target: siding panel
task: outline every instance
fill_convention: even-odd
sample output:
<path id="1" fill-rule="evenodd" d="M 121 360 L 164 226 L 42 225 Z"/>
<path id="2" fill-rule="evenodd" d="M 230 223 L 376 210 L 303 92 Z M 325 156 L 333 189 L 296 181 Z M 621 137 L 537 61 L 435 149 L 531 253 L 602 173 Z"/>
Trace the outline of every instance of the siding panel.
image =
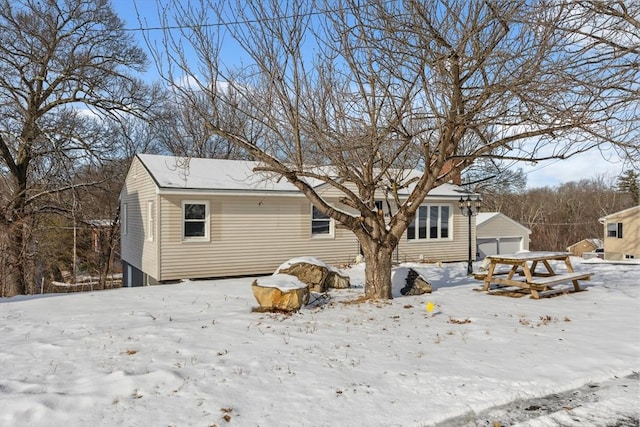
<path id="1" fill-rule="evenodd" d="M 209 201 L 211 213 L 210 242 L 186 242 L 182 240 L 181 229 L 182 214 L 181 205 L 183 198 L 176 196 L 166 196 L 162 201 L 162 225 L 161 236 L 163 244 L 161 270 L 161 280 L 168 280 L 262 273 L 271 273 L 283 262 L 291 258 L 301 256 L 315 256 L 328 263 L 337 264 L 351 262 L 357 254 L 358 248 L 354 234 L 344 230 L 336 230 L 335 238 L 310 238 L 310 203 L 303 197 L 240 197 L 210 196 L 200 199 Z"/>
<path id="2" fill-rule="evenodd" d="M 158 270 L 158 248 L 157 229 L 154 235 L 154 241 L 147 240 L 148 215 L 147 210 L 149 201 L 154 201 L 155 217 L 157 226 L 157 212 L 158 208 L 156 187 L 151 177 L 138 159 L 134 158 L 120 195 L 121 209 L 126 203 L 127 209 L 126 218 L 127 222 L 126 229 L 127 233 L 123 234 L 126 227 L 121 227 L 122 260 L 155 278 Z"/>
<path id="3" fill-rule="evenodd" d="M 128 206 L 128 234 L 123 236 L 123 260 L 159 281 L 216 277 L 273 272 L 281 263 L 293 257 L 314 256 L 330 264 L 338 265 L 352 262 L 359 253 L 357 238 L 350 231 L 336 227 L 333 237 L 311 237 L 311 205 L 304 196 L 265 196 L 213 195 L 209 193 L 177 195 L 173 194 L 158 194 L 155 184 L 142 165 L 135 159 L 120 197 Z M 449 204 L 452 214 L 451 239 L 407 241 L 405 232 L 397 251 L 399 261 L 441 261 L 445 262 L 465 260 L 467 255 L 467 219 L 457 213 L 457 202 L 449 198 L 429 198 L 429 204 Z M 183 200 L 200 200 L 209 202 L 209 241 L 202 242 L 184 241 L 182 237 L 182 204 Z M 156 231 L 152 241 L 147 240 L 145 234 L 148 201 L 154 201 Z M 336 197 L 328 201 L 340 209 L 349 210 L 338 202 Z"/>

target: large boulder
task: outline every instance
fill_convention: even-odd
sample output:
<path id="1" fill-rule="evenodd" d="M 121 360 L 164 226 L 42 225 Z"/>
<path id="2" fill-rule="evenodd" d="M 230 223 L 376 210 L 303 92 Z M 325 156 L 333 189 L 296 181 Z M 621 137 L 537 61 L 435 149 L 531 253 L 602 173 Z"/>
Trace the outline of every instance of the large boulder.
<path id="1" fill-rule="evenodd" d="M 327 291 L 327 286 L 326 280 L 329 274 L 329 267 L 321 261 L 310 257 L 306 257 L 304 258 L 295 258 L 288 261 L 283 264 L 276 270 L 276 274 L 288 274 L 297 277 L 299 280 L 308 285 L 311 291 L 322 293 Z"/>
<path id="2" fill-rule="evenodd" d="M 432 288 L 431 284 L 414 269 L 409 269 L 407 276 L 405 280 L 405 286 L 399 291 L 406 296 L 419 295 L 432 292 Z"/>
<path id="3" fill-rule="evenodd" d="M 343 274 L 316 258 L 310 257 L 300 257 L 291 259 L 282 264 L 276 271 L 275 274 L 287 274 L 295 276 L 301 281 L 309 286 L 310 290 L 314 292 L 323 293 L 330 288 L 342 289 L 351 287 L 349 277 Z"/>
<path id="4" fill-rule="evenodd" d="M 293 312 L 298 311 L 301 307 L 309 302 L 309 289 L 307 285 L 299 280 L 294 276 L 283 274 L 273 274 L 275 275 L 258 278 L 254 280 L 252 284 L 252 290 L 255 298 L 260 306 L 260 311 L 276 311 Z"/>
<path id="5" fill-rule="evenodd" d="M 344 275 L 339 272 L 335 270 L 330 270 L 328 275 L 326 281 L 327 288 L 345 289 L 350 287 L 350 279 L 348 276 Z"/>

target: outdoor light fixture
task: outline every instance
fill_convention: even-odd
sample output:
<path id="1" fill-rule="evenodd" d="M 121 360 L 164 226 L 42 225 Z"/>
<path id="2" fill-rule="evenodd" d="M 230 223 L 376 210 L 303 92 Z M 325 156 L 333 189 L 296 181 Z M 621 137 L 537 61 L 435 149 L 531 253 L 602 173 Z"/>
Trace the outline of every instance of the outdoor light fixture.
<path id="1" fill-rule="evenodd" d="M 476 215 L 480 212 L 482 199 L 479 196 L 473 200 L 469 194 L 466 198 L 461 197 L 459 200 L 459 206 L 461 214 L 468 217 L 468 261 L 467 272 L 470 276 L 473 272 L 472 260 L 472 243 L 471 220 L 472 216 Z"/>

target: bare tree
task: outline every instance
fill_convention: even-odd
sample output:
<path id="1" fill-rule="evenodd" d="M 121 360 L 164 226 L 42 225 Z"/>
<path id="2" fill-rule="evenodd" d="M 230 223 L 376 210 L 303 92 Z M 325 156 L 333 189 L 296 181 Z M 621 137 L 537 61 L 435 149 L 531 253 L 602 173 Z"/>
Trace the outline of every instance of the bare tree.
<path id="1" fill-rule="evenodd" d="M 172 154 L 178 156 L 205 158 L 244 159 L 248 154 L 237 145 L 209 130 L 207 124 L 203 119 L 203 112 L 209 107 L 205 99 L 198 105 L 174 103 L 167 102 L 158 120 L 153 121 L 151 128 L 159 148 Z M 245 123 L 237 122 L 236 128 L 239 132 Z M 227 117 L 224 122 L 233 123 L 233 117 Z M 226 108 L 228 112 L 234 114 L 233 110 Z"/>
<path id="2" fill-rule="evenodd" d="M 565 250 L 568 246 L 587 238 L 603 238 L 603 229 L 598 219 L 609 214 L 630 207 L 630 200 L 615 189 L 611 178 L 595 177 L 575 182 L 570 182 L 554 187 L 533 188 L 518 194 L 498 194 L 491 196 L 493 203 L 500 206 L 500 211 L 529 228 L 533 232 L 530 236 L 530 250 Z"/>
<path id="3" fill-rule="evenodd" d="M 640 20 L 640 2 L 625 0 L 606 1 L 598 0 L 570 0 L 563 7 L 571 11 L 564 20 L 557 23 L 558 30 L 575 43 L 573 48 L 578 48 L 585 64 L 592 63 L 607 64 L 606 68 L 600 66 L 596 67 L 607 79 L 593 79 L 590 86 L 593 91 L 599 93 L 602 99 L 600 107 L 609 109 L 607 114 L 610 129 L 620 130 L 614 136 L 616 140 L 614 147 L 621 157 L 625 158 L 637 169 L 640 162 L 640 145 L 637 141 L 640 137 Z M 588 74 L 578 73 L 582 83 L 587 83 Z"/>
<path id="4" fill-rule="evenodd" d="M 162 7 L 165 30 L 163 48 L 154 51 L 162 72 L 180 103 L 192 105 L 199 112 L 208 132 L 231 141 L 262 163 L 259 169 L 283 177 L 297 187 L 319 211 L 355 233 L 366 259 L 365 295 L 370 298 L 391 298 L 391 256 L 429 190 L 451 179 L 479 159 L 535 161 L 566 157 L 607 144 L 629 144 L 628 129 L 612 125 L 624 101 L 613 88 L 626 85 L 637 73 L 607 74 L 614 57 L 598 58 L 572 34 L 558 29 L 570 17 L 575 28 L 585 23 L 574 17 L 570 7 L 538 1 L 410 0 L 405 2 L 338 0 L 315 5 L 307 1 L 217 2 L 203 0 L 198 6 L 177 1 Z M 225 40 L 234 40 L 246 65 L 235 68 L 221 61 Z M 339 204 L 331 205 L 309 181 L 321 181 L 342 193 Z M 262 131 L 253 135 L 237 129 L 237 121 L 228 121 L 227 108 L 235 111 L 234 117 Z M 391 215 L 381 215 L 375 201 L 386 199 Z"/>
<path id="5" fill-rule="evenodd" d="M 104 120 L 137 111 L 145 105 L 151 91 L 130 75 L 132 71 L 142 70 L 146 63 L 145 53 L 133 44 L 132 37 L 123 31 L 123 23 L 114 13 L 108 0 L 66 0 L 56 1 L 18 0 L 0 0 L 0 167 L 3 188 L 1 224 L 7 239 L 2 261 L 5 267 L 2 283 L 2 296 L 35 292 L 35 244 L 34 235 L 38 214 L 59 212 L 61 208 L 52 196 L 78 186 L 69 180 L 76 168 L 117 152 L 111 140 L 99 138 L 103 131 Z"/>
<path id="6" fill-rule="evenodd" d="M 509 162 L 498 162 L 490 158 L 484 158 L 477 161 L 463 172 L 461 185 L 478 193 L 488 194 L 521 193 L 526 189 L 526 176 L 521 168 L 516 168 Z M 483 201 L 483 206 L 489 209 L 491 209 L 486 196 Z"/>

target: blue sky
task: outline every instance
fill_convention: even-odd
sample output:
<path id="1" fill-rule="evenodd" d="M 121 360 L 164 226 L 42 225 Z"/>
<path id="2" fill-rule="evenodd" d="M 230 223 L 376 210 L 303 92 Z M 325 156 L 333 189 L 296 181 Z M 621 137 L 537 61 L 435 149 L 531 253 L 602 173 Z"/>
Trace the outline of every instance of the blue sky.
<path id="1" fill-rule="evenodd" d="M 614 184 L 618 176 L 631 167 L 623 162 L 615 152 L 602 153 L 596 149 L 588 152 L 579 154 L 572 158 L 564 160 L 553 160 L 542 162 L 536 165 L 532 165 L 522 164 L 523 171 L 527 174 L 527 186 L 530 188 L 548 186 L 555 186 L 565 182 L 578 181 L 584 179 L 598 178 L 611 179 Z M 610 160 L 606 160 L 604 156 L 608 156 Z"/>
<path id="2" fill-rule="evenodd" d="M 586 153 L 582 153 L 566 160 L 552 160 L 538 163 L 534 165 L 522 163 L 514 167 L 521 167 L 527 176 L 527 186 L 531 188 L 547 186 L 556 186 L 563 183 L 599 177 L 615 181 L 618 176 L 631 167 L 623 161 L 619 157 L 613 150 L 602 152 L 594 150 Z M 126 28 L 133 29 L 140 27 L 136 13 L 136 9 L 140 14 L 140 18 L 151 27 L 159 25 L 156 9 L 156 0 L 111 0 L 118 15 L 126 22 Z M 239 61 L 240 55 L 235 49 L 231 48 L 224 52 L 227 61 Z M 153 64 L 146 75 L 149 80 L 154 80 L 158 78 Z M 140 31 L 133 31 L 134 36 L 138 39 L 141 46 L 146 49 L 146 45 Z M 161 36 L 159 31 L 149 33 L 153 35 Z"/>

